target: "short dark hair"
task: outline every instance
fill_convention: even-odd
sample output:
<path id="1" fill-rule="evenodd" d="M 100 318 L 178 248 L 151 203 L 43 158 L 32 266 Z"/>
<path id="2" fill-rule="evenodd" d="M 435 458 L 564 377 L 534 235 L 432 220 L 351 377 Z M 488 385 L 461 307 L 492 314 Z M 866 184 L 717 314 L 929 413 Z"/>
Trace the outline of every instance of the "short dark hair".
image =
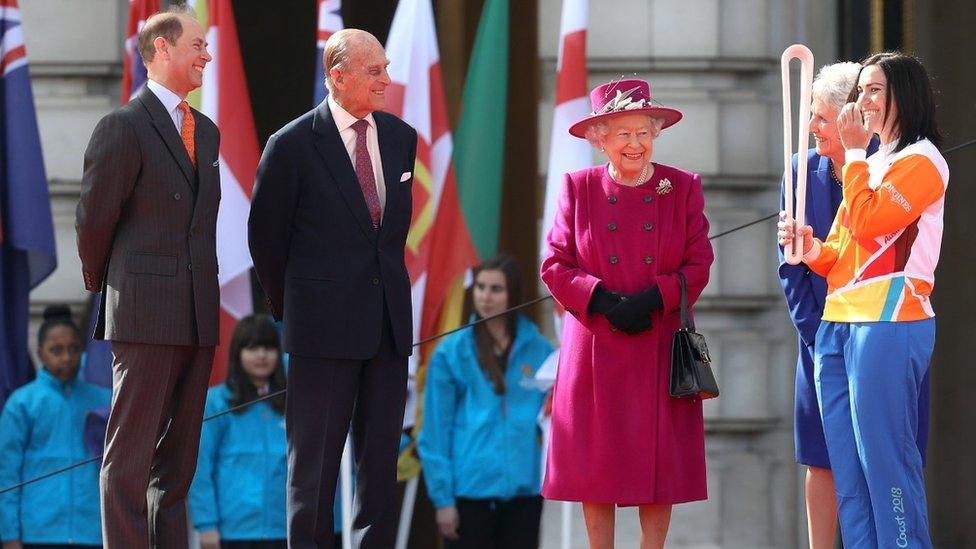
<path id="1" fill-rule="evenodd" d="M 43 319 L 38 332 L 38 348 L 43 347 L 44 342 L 50 330 L 57 327 L 62 326 L 70 328 L 81 340 L 81 334 L 79 329 L 73 318 L 69 306 L 65 304 L 54 304 L 46 307 L 43 313 Z"/>
<path id="2" fill-rule="evenodd" d="M 195 17 L 194 12 L 184 5 L 176 4 L 167 9 L 152 15 L 146 21 L 138 36 L 138 48 L 144 64 L 152 62 L 156 53 L 154 42 L 156 38 L 161 37 L 171 44 L 175 44 L 183 32 L 183 26 L 181 16 Z"/>
<path id="3" fill-rule="evenodd" d="M 942 135 L 937 125 L 935 95 L 931 81 L 922 63 L 914 56 L 896 51 L 872 54 L 861 62 L 862 72 L 865 67 L 876 65 L 882 70 L 887 81 L 886 91 L 885 118 L 882 123 L 886 125 L 892 102 L 896 105 L 897 114 L 893 124 L 898 134 L 898 142 L 894 151 L 900 151 L 909 145 L 923 138 L 927 139 L 938 147 L 942 142 Z M 856 86 L 852 93 L 853 102 L 858 94 Z"/>
<path id="4" fill-rule="evenodd" d="M 257 389 L 243 368 L 241 360 L 241 350 L 252 347 L 269 347 L 277 350 L 277 361 L 276 366 L 269 379 L 269 392 L 274 393 L 284 389 L 286 384 L 280 338 L 277 328 L 267 315 L 250 315 L 241 319 L 237 324 L 231 338 L 228 360 L 228 373 L 225 383 L 232 395 L 230 406 L 238 406 L 258 398 Z M 272 407 L 278 414 L 285 414 L 285 395 L 281 394 L 270 399 Z"/>

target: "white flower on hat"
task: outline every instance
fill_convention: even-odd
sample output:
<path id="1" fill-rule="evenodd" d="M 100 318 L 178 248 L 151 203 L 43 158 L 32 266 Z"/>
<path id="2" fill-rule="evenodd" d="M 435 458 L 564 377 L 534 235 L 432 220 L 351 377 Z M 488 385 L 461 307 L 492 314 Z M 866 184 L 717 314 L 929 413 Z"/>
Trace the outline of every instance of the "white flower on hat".
<path id="1" fill-rule="evenodd" d="M 593 113 L 593 115 L 613 112 L 630 110 L 643 108 L 646 103 L 646 99 L 633 100 L 630 96 L 639 89 L 635 87 L 624 92 L 617 90 L 614 98 L 610 101 L 601 109 L 600 113 Z"/>

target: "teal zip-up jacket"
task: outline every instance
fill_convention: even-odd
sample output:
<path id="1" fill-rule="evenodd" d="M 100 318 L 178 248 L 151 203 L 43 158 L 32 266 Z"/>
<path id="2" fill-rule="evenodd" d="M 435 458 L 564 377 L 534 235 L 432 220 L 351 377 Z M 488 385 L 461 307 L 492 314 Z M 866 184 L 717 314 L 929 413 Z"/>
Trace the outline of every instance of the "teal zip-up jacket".
<path id="1" fill-rule="evenodd" d="M 539 495 L 541 482 L 540 460 L 541 451 L 537 419 L 546 395 L 536 387 L 533 376 L 554 348 L 531 321 L 519 315 L 505 376 L 506 392 L 502 395 L 496 394 L 492 383 L 479 366 L 473 328 L 468 328 L 450 336 L 437 348 L 429 364 L 425 387 L 423 424 L 418 441 L 428 493 L 436 508 L 453 506 L 457 497 L 476 499 L 510 499 L 514 497 Z"/>
<path id="2" fill-rule="evenodd" d="M 205 422 L 202 428 L 197 470 L 189 494 L 190 511 L 194 525 L 199 531 L 218 530 L 223 540 L 270 540 L 286 538 L 286 490 L 287 470 L 285 424 L 284 416 L 275 412 L 268 400 L 250 405 L 239 413 L 230 413 Z M 209 389 L 205 409 L 205 417 L 230 409 L 231 391 L 225 384 Z"/>
<path id="3" fill-rule="evenodd" d="M 0 489 L 92 457 L 83 444 L 85 418 L 89 411 L 108 405 L 111 400 L 111 390 L 78 379 L 64 384 L 42 368 L 34 381 L 14 391 L 5 404 L 0 420 Z M 14 540 L 34 544 L 101 544 L 101 527 L 99 505 L 99 463 L 95 462 L 0 495 L 0 538 L 4 541 Z"/>

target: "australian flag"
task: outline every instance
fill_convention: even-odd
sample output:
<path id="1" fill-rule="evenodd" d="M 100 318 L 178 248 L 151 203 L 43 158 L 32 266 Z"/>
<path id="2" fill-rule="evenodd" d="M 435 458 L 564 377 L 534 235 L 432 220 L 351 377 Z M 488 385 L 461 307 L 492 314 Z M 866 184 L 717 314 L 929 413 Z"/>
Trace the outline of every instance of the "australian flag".
<path id="1" fill-rule="evenodd" d="M 34 377 L 28 351 L 29 292 L 54 271 L 56 264 L 54 229 L 26 55 L 20 13 L 16 0 L 0 0 L 0 243 L 0 344 L 0 406 L 10 393 Z"/>
<path id="2" fill-rule="evenodd" d="M 314 99 L 313 106 L 320 104 L 326 98 L 328 91 L 324 84 L 323 53 L 325 43 L 332 34 L 343 29 L 344 24 L 341 13 L 341 0 L 318 0 L 318 19 L 316 73 L 314 88 Z"/>

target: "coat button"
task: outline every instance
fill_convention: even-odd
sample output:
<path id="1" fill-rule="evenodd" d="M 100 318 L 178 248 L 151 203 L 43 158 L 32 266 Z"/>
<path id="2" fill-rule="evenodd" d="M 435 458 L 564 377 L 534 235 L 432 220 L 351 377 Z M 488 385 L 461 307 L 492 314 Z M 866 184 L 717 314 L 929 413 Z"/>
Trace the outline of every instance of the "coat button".
<path id="1" fill-rule="evenodd" d="M 192 264 L 190 263 L 188 263 L 187 267 L 188 271 L 192 271 Z"/>
<path id="2" fill-rule="evenodd" d="M 608 229 L 611 231 L 615 231 L 617 229 L 617 225 L 614 223 L 609 223 L 608 225 Z"/>
<path id="3" fill-rule="evenodd" d="M 371 280 L 372 285 L 376 286 L 379 285 L 380 281 L 379 278 L 375 277 Z"/>
<path id="4" fill-rule="evenodd" d="M 649 203 L 653 200 L 653 196 L 651 195 L 645 195 L 643 198 L 643 202 L 648 203 Z"/>
<path id="5" fill-rule="evenodd" d="M 175 193 L 173 196 L 174 200 L 178 200 L 177 201 L 181 200 L 182 196 L 181 193 Z"/>
<path id="6" fill-rule="evenodd" d="M 646 264 L 651 264 L 653 261 L 652 257 L 648 256 L 646 256 L 643 258 L 643 262 Z"/>
<path id="7" fill-rule="evenodd" d="M 616 204 L 617 202 L 617 198 L 615 195 L 612 195 L 608 196 L 608 202 L 611 204 Z"/>
<path id="8" fill-rule="evenodd" d="M 646 231 L 651 231 L 653 228 L 653 224 L 649 223 L 645 223 L 642 228 Z"/>
<path id="9" fill-rule="evenodd" d="M 617 264 L 619 260 L 618 256 L 614 255 L 611 255 L 609 259 L 609 262 L 612 264 Z"/>

